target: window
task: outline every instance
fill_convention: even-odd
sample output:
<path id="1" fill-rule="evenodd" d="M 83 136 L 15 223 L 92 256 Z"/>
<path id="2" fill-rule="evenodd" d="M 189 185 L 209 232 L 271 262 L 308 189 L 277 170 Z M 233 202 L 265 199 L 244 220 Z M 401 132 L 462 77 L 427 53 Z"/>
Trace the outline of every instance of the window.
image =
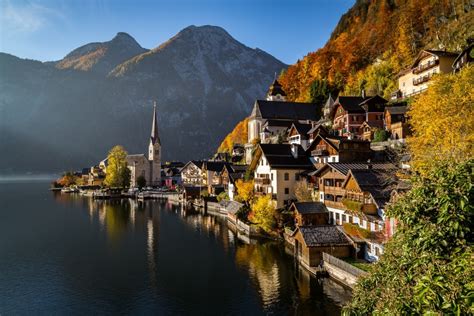
<path id="1" fill-rule="evenodd" d="M 342 216 L 342 222 L 346 222 L 346 216 L 344 213 Z"/>
<path id="2" fill-rule="evenodd" d="M 289 188 L 285 188 L 284 191 L 285 194 L 289 194 Z"/>
<path id="3" fill-rule="evenodd" d="M 284 173 L 284 180 L 287 181 L 289 180 L 289 173 Z"/>
<path id="4" fill-rule="evenodd" d="M 375 253 L 377 257 L 380 256 L 380 252 L 379 247 L 374 247 L 375 249 Z"/>

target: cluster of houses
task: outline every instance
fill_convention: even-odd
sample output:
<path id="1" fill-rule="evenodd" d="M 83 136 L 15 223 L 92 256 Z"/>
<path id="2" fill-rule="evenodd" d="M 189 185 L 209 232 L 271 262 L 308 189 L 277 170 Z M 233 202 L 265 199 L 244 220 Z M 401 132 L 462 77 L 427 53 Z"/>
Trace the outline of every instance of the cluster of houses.
<path id="1" fill-rule="evenodd" d="M 392 96 L 390 101 L 378 95 L 345 96 L 329 97 L 324 105 L 312 103 L 287 102 L 285 91 L 276 79 L 270 87 L 265 100 L 256 100 L 248 121 L 248 138 L 246 144 L 236 144 L 232 153 L 220 153 L 210 160 L 192 160 L 185 164 L 177 163 L 161 164 L 161 148 L 156 121 L 156 107 L 154 111 L 148 155 L 131 155 L 126 158 L 132 174 L 132 186 L 136 185 L 139 176 L 145 177 L 148 186 L 165 185 L 171 188 L 180 185 L 190 196 L 199 197 L 203 192 L 214 197 L 224 192 L 231 202 L 237 194 L 235 182 L 240 179 L 253 178 L 255 195 L 270 195 L 276 208 L 290 210 L 295 216 L 294 228 L 285 238 L 294 245 L 296 257 L 305 265 L 310 267 L 320 264 L 323 251 L 337 257 L 353 257 L 375 262 L 382 255 L 385 241 L 392 236 L 396 229 L 396 221 L 386 216 L 386 207 L 396 197 L 408 189 L 404 177 L 410 166 L 387 158 L 386 149 L 391 146 L 404 144 L 406 137 L 410 134 L 408 108 L 405 98 L 421 93 L 427 89 L 433 74 L 457 71 L 472 60 L 472 44 L 459 55 L 445 51 L 425 50 L 421 52 L 410 69 L 404 71 L 398 76 L 399 88 Z M 84 172 L 90 184 L 100 184 L 106 172 L 107 159 Z M 312 201 L 298 202 L 295 190 L 298 182 L 305 182 L 312 196 Z M 389 135 L 384 147 L 373 141 L 380 130 Z"/>

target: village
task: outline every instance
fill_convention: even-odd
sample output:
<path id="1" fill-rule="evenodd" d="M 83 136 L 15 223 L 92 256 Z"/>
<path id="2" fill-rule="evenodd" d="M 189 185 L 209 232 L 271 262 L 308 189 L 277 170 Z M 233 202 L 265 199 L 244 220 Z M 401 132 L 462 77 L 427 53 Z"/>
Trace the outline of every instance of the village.
<path id="1" fill-rule="evenodd" d="M 472 44 L 461 53 L 433 50 L 422 50 L 411 67 L 398 74 L 398 90 L 387 100 L 378 95 L 367 95 L 363 89 L 358 96 L 329 96 L 325 104 L 290 102 L 286 100 L 286 93 L 276 78 L 269 88 L 265 100 L 256 100 L 248 119 L 248 136 L 246 144 L 234 144 L 232 152 L 220 152 L 208 160 L 192 160 L 188 162 L 162 162 L 162 151 L 158 124 L 156 103 L 153 110 L 151 131 L 147 153 L 127 155 L 126 160 L 130 181 L 128 188 L 104 188 L 109 166 L 109 157 L 72 175 L 80 179 L 80 183 L 56 183 L 56 189 L 64 193 L 78 192 L 96 199 L 123 198 L 146 199 L 165 199 L 173 203 L 222 216 L 246 238 L 266 238 L 284 240 L 301 266 L 316 275 L 327 274 L 350 287 L 354 286 L 359 276 L 365 274 L 371 264 L 383 256 L 385 244 L 397 230 L 397 220 L 386 215 L 387 207 L 410 189 L 410 155 L 405 141 L 410 134 L 409 99 L 428 90 L 432 77 L 438 74 L 457 72 L 472 61 Z"/>

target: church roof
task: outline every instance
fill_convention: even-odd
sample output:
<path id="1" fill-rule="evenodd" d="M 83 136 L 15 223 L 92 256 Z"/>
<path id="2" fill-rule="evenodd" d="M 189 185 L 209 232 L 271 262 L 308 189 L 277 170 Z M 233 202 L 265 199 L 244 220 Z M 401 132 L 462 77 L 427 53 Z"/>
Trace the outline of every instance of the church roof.
<path id="1" fill-rule="evenodd" d="M 152 144 L 158 143 L 158 144 L 162 143 L 160 141 L 158 129 L 158 125 L 156 111 L 156 101 L 154 104 L 153 115 L 153 117 L 151 133 L 151 137 L 150 137 Z"/>
<path id="2" fill-rule="evenodd" d="M 275 96 L 279 94 L 282 96 L 286 96 L 286 94 L 283 89 L 281 84 L 275 79 L 272 85 L 270 86 L 267 94 L 273 96 Z"/>
<path id="3" fill-rule="evenodd" d="M 259 116 L 263 119 L 284 120 L 317 120 L 318 114 L 317 105 L 314 103 L 306 103 L 294 102 L 278 101 L 256 100 L 252 114 L 252 116 Z"/>

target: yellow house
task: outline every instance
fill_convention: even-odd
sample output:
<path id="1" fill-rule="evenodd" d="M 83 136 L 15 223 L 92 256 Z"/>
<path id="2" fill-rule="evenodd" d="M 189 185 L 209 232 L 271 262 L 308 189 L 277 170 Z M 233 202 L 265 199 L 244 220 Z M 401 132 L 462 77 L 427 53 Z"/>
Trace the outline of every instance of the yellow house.
<path id="1" fill-rule="evenodd" d="M 422 50 L 419 54 L 415 61 L 411 67 L 400 72 L 398 80 L 399 89 L 396 94 L 392 95 L 392 99 L 408 97 L 422 92 L 426 90 L 433 75 L 441 73 L 449 73 L 453 71 L 452 65 L 459 53 L 435 50 Z"/>

